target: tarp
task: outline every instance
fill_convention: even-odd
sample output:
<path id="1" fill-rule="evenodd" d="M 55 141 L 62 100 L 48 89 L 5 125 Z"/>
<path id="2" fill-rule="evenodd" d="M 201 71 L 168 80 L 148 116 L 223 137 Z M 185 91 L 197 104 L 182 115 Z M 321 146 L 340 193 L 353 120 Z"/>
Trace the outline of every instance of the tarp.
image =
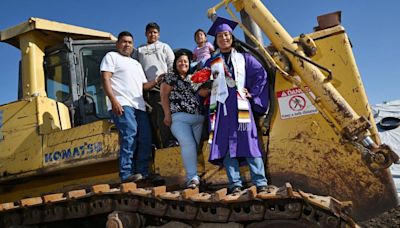
<path id="1" fill-rule="evenodd" d="M 390 130 L 386 130 L 381 127 L 378 123 L 385 117 L 395 117 L 400 118 L 400 100 L 393 100 L 395 101 L 386 102 L 379 104 L 374 105 L 371 107 L 373 112 L 374 116 L 382 142 L 388 145 L 400 156 L 400 127 L 395 128 Z M 390 167 L 399 196 L 400 196 L 400 165 L 395 164 Z"/>

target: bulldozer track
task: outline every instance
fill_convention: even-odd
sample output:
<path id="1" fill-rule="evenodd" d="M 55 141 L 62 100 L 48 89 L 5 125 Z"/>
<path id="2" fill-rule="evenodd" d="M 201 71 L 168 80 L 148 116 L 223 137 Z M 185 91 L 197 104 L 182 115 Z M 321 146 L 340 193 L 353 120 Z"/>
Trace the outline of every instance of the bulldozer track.
<path id="1" fill-rule="evenodd" d="M 267 192 L 257 193 L 255 186 L 245 189 L 239 194 L 227 194 L 226 188 L 213 192 L 199 192 L 199 188 L 168 192 L 166 186 L 143 188 L 138 188 L 134 182 L 128 182 L 113 188 L 108 184 L 103 184 L 91 186 L 90 190 L 80 189 L 63 193 L 58 193 L 23 199 L 13 202 L 0 204 L 0 227 L 27 226 L 78 218 L 84 218 L 95 215 L 104 214 L 109 214 L 106 227 L 133 227 L 126 224 L 135 224 L 135 227 L 141 227 L 140 215 L 149 215 L 155 218 L 165 218 L 171 221 L 180 221 L 190 223 L 194 221 L 199 222 L 227 223 L 232 222 L 245 224 L 251 227 L 260 227 L 281 221 L 292 222 L 309 227 L 359 227 L 349 216 L 351 203 L 341 202 L 331 197 L 318 196 L 300 191 L 295 191 L 289 183 L 281 187 L 270 186 Z M 124 214 L 133 214 L 140 217 L 132 220 L 132 216 L 127 220 L 122 219 Z"/>

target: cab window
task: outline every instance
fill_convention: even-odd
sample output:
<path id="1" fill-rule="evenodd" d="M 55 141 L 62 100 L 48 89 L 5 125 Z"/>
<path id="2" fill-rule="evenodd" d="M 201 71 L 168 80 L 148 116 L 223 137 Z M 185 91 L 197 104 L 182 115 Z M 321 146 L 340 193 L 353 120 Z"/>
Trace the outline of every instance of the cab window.
<path id="1" fill-rule="evenodd" d="M 103 47 L 99 46 L 97 47 L 85 47 L 80 50 L 80 54 L 82 58 L 83 66 L 83 73 L 85 80 L 85 94 L 90 97 L 93 101 L 95 105 L 96 115 L 99 118 L 105 118 L 109 117 L 107 110 L 105 93 L 102 86 L 100 71 L 100 64 L 103 58 L 107 52 L 111 51 L 110 45 Z"/>
<path id="2" fill-rule="evenodd" d="M 46 87 L 47 96 L 59 102 L 64 102 L 70 98 L 70 83 L 69 70 L 66 51 L 59 50 L 46 55 L 44 65 L 45 65 Z"/>

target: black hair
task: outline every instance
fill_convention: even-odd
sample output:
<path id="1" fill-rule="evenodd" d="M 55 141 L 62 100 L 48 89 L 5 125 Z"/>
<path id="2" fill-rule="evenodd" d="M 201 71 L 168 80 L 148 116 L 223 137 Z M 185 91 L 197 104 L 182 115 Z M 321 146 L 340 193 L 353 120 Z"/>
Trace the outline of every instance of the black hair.
<path id="1" fill-rule="evenodd" d="M 242 53 L 245 52 L 245 51 L 238 40 L 236 38 L 232 33 L 230 33 L 232 37 L 232 44 L 231 46 L 237 50 L 237 51 Z M 213 42 L 215 49 L 216 49 L 220 48 L 219 47 L 217 43 L 217 36 L 215 36 L 214 43 Z"/>
<path id="2" fill-rule="evenodd" d="M 204 33 L 205 36 L 207 36 L 207 35 L 203 29 L 197 29 L 194 34 L 194 39 L 196 42 L 196 37 L 197 33 L 201 32 Z"/>
<path id="3" fill-rule="evenodd" d="M 123 31 L 119 33 L 118 37 L 118 41 L 120 41 L 121 38 L 125 36 L 130 36 L 133 40 L 133 36 L 130 32 L 126 31 Z"/>
<path id="4" fill-rule="evenodd" d="M 159 33 L 160 31 L 160 27 L 157 23 L 153 22 L 151 22 L 147 24 L 145 30 L 147 33 L 150 29 L 154 29 L 158 30 Z"/>
<path id="5" fill-rule="evenodd" d="M 188 72 L 188 74 L 190 70 L 191 58 L 192 55 L 190 51 L 182 50 L 177 50 L 179 51 L 175 52 L 175 56 L 173 64 L 173 72 L 176 74 L 178 74 L 177 65 L 176 67 L 177 63 L 177 60 L 182 56 L 187 56 L 188 58 L 189 69 Z"/>

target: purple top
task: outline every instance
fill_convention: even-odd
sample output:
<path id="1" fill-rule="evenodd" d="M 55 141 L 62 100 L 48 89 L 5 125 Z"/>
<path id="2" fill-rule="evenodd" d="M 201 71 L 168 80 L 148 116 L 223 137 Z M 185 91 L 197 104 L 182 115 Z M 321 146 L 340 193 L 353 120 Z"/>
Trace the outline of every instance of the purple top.
<path id="1" fill-rule="evenodd" d="M 244 131 L 238 129 L 239 125 L 238 120 L 238 113 L 236 91 L 236 87 L 228 88 L 229 95 L 225 103 L 228 115 L 224 116 L 223 106 L 219 103 L 217 109 L 214 136 L 211 146 L 209 161 L 214 164 L 222 166 L 225 155 L 229 152 L 231 158 L 239 158 L 240 164 L 241 165 L 246 164 L 246 159 L 240 159 L 240 158 L 253 157 L 262 157 L 262 151 L 258 139 L 257 130 L 253 114 L 254 112 L 263 113 L 268 109 L 269 101 L 269 93 L 268 88 L 267 73 L 262 66 L 252 55 L 244 53 L 245 63 L 245 86 L 253 97 L 250 100 L 251 107 L 250 114 L 251 123 L 248 125 L 248 129 Z"/>
<path id="2" fill-rule="evenodd" d="M 214 49 L 213 45 L 209 42 L 207 41 L 205 45 L 202 47 L 201 48 L 197 46 L 194 48 L 193 52 L 196 57 L 195 61 L 200 62 L 200 61 L 204 61 L 210 58 L 211 57 L 211 53 L 210 49 L 214 50 Z"/>

